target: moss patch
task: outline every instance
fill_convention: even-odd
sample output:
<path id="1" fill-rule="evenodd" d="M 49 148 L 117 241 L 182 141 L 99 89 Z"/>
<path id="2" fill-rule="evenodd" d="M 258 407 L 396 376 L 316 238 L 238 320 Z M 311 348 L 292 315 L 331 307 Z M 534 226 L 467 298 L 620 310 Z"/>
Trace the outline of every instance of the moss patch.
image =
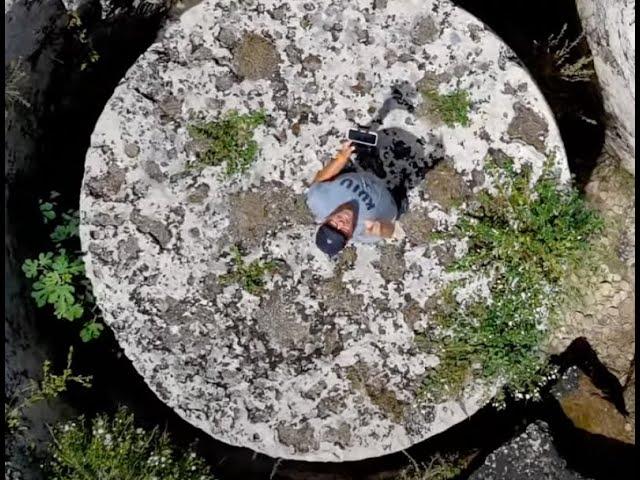
<path id="1" fill-rule="evenodd" d="M 508 127 L 506 132 L 508 137 L 522 142 L 531 145 L 539 151 L 544 153 L 545 143 L 549 129 L 547 121 L 536 111 L 520 102 L 514 103 L 514 116 Z"/>
<path id="2" fill-rule="evenodd" d="M 324 305 L 325 310 L 330 313 L 340 313 L 350 315 L 361 315 L 364 307 L 364 297 L 360 294 L 352 294 L 346 287 L 342 280 L 342 275 L 339 274 L 333 277 L 315 282 L 310 286 L 311 290 L 319 296 Z"/>
<path id="3" fill-rule="evenodd" d="M 402 225 L 408 241 L 414 245 L 423 245 L 428 243 L 435 228 L 435 221 L 428 216 L 428 211 L 426 210 L 415 209 L 409 211 L 402 216 Z"/>
<path id="4" fill-rule="evenodd" d="M 403 278 L 405 270 L 404 250 L 398 245 L 388 244 L 381 244 L 379 247 L 380 252 L 379 269 L 381 275 L 384 280 L 388 282 L 395 282 L 399 281 Z"/>
<path id="5" fill-rule="evenodd" d="M 415 324 L 423 318 L 424 312 L 420 306 L 415 300 L 411 299 L 410 301 L 406 303 L 402 310 L 404 320 L 408 327 L 413 330 Z"/>
<path id="6" fill-rule="evenodd" d="M 344 273 L 349 270 L 353 269 L 354 266 L 357 259 L 357 250 L 355 246 L 351 245 L 345 247 L 338 258 L 335 270 L 335 275 L 341 278 Z"/>
<path id="7" fill-rule="evenodd" d="M 304 322 L 296 321 L 296 316 L 293 307 L 295 305 L 289 297 L 295 296 L 289 291 L 278 290 L 262 299 L 259 309 L 255 316 L 256 325 L 259 330 L 265 334 L 270 341 L 284 348 L 300 348 L 305 342 L 309 340 L 309 324 Z"/>
<path id="8" fill-rule="evenodd" d="M 289 188 L 277 182 L 270 182 L 261 186 L 258 190 L 242 192 L 229 196 L 230 214 L 230 224 L 228 228 L 231 243 L 239 244 L 247 248 L 257 247 L 269 234 L 294 225 L 313 224 L 313 218 L 306 205 L 304 195 L 296 194 Z"/>
<path id="9" fill-rule="evenodd" d="M 399 400 L 392 391 L 385 387 L 386 381 L 374 377 L 365 363 L 358 361 L 356 364 L 347 368 L 346 378 L 351 382 L 354 389 L 362 392 L 367 395 L 371 402 L 375 405 L 392 420 L 397 423 L 401 423 L 404 418 L 407 405 Z"/>
<path id="10" fill-rule="evenodd" d="M 345 272 L 353 268 L 357 259 L 357 249 L 352 245 L 348 245 L 337 259 L 333 277 L 318 280 L 310 283 L 310 290 L 319 298 L 322 303 L 322 308 L 331 315 L 336 314 L 344 314 L 352 316 L 360 315 L 364 306 L 364 297 L 360 294 L 354 294 L 349 291 L 346 285 L 343 281 L 343 276 Z"/>
<path id="11" fill-rule="evenodd" d="M 460 206 L 463 202 L 471 197 L 472 191 L 463 178 L 454 168 L 452 162 L 447 160 L 440 162 L 426 174 L 425 185 L 425 189 L 429 197 L 429 199 L 437 203 L 446 211 Z"/>
<path id="12" fill-rule="evenodd" d="M 445 94 L 440 94 L 436 89 L 429 89 L 421 92 L 426 106 L 427 110 L 441 119 L 447 126 L 452 127 L 459 125 L 464 127 L 469 126 L 470 123 L 468 115 L 471 107 L 470 98 L 468 92 L 464 90 L 458 90 Z"/>
<path id="13" fill-rule="evenodd" d="M 281 59 L 279 54 L 274 44 L 266 38 L 254 33 L 247 33 L 242 38 L 240 42 L 234 51 L 234 62 L 238 75 L 249 80 L 267 79 L 275 75 L 278 70 Z"/>
<path id="14" fill-rule="evenodd" d="M 239 284 L 243 289 L 252 294 L 256 295 L 261 293 L 265 284 L 264 276 L 278 270 L 279 264 L 274 261 L 267 261 L 263 262 L 255 260 L 250 263 L 245 263 L 242 253 L 237 247 L 231 249 L 233 266 L 230 272 L 220 276 L 218 279 L 219 285 Z"/>

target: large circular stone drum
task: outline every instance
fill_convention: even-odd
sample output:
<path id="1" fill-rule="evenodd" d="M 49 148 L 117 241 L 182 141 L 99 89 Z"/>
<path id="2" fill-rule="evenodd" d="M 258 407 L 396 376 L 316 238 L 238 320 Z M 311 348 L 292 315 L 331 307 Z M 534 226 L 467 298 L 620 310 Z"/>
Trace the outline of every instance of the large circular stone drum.
<path id="1" fill-rule="evenodd" d="M 435 242 L 433 232 L 451 227 L 475 193 L 488 185 L 491 173 L 483 169 L 487 155 L 512 157 L 517 167 L 526 161 L 538 173 L 546 157 L 553 154 L 565 180 L 568 176 L 565 155 L 557 127 L 541 93 L 512 52 L 478 20 L 445 0 L 222 1 L 205 0 L 174 21 L 124 76 L 97 122 L 87 157 L 81 197 L 81 237 L 87 271 L 103 316 L 130 360 L 156 394 L 186 420 L 219 440 L 281 458 L 320 461 L 356 460 L 395 452 L 443 431 L 472 414 L 488 399 L 487 393 L 471 385 L 461 398 L 435 404 L 419 393 L 425 376 L 439 361 L 416 346 L 416 335 L 430 325 L 430 308 L 451 276 L 444 265 L 465 253 L 464 239 Z M 360 126 L 379 132 L 380 162 L 357 161 L 355 168 L 372 169 L 392 188 L 400 183 L 406 187 L 408 211 L 401 218 L 406 237 L 376 244 L 352 244 L 333 262 L 315 247 L 316 226 L 306 208 L 304 195 L 315 172 L 336 152 L 349 129 Z M 246 171 L 228 175 L 225 164 L 194 168 L 202 154 L 202 140 L 194 139 L 192 125 L 224 118 L 233 109 L 242 115 L 264 110 L 267 120 L 254 130 L 258 153 Z M 456 92 L 464 100 L 452 106 L 437 103 Z"/>

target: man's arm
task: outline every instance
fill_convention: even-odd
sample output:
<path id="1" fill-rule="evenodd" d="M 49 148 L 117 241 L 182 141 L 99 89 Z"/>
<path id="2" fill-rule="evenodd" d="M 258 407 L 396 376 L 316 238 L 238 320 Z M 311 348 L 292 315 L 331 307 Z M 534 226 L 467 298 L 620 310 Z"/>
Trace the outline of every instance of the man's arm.
<path id="1" fill-rule="evenodd" d="M 355 150 L 350 141 L 344 143 L 341 149 L 338 153 L 326 166 L 316 173 L 312 183 L 321 182 L 331 179 L 340 173 L 348 161 L 350 156 Z"/>
<path id="2" fill-rule="evenodd" d="M 375 236 L 383 238 L 390 238 L 394 235 L 395 227 L 395 222 L 391 222 L 383 220 L 379 221 L 365 221 L 365 231 L 368 235 Z"/>

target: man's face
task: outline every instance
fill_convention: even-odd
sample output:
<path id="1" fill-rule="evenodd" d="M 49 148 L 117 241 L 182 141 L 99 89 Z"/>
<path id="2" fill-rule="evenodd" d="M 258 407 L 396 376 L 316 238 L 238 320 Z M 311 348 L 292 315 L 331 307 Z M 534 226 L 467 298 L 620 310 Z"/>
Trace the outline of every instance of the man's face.
<path id="1" fill-rule="evenodd" d="M 329 216 L 325 223 L 329 225 L 333 228 L 339 231 L 348 238 L 351 238 L 355 227 L 354 223 L 355 215 L 353 209 L 348 206 L 343 206 Z"/>

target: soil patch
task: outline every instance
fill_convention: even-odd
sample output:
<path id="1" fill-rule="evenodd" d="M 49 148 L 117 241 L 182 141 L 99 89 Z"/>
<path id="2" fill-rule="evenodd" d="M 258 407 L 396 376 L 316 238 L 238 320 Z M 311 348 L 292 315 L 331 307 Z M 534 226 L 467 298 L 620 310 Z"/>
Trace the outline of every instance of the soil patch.
<path id="1" fill-rule="evenodd" d="M 287 187 L 275 182 L 262 185 L 258 190 L 241 192 L 230 196 L 229 200 L 230 208 L 230 218 L 229 233 L 232 243 L 248 248 L 255 248 L 270 233 L 276 232 L 283 228 L 304 224 L 313 224 L 313 218 L 306 205 L 304 195 L 296 194 Z"/>
<path id="2" fill-rule="evenodd" d="M 274 44 L 269 40 L 255 33 L 249 33 L 244 35 L 234 52 L 234 61 L 237 73 L 241 77 L 250 80 L 266 79 L 271 77 L 277 73 L 281 58 Z"/>
<path id="3" fill-rule="evenodd" d="M 422 245 L 428 243 L 435 226 L 435 221 L 428 216 L 428 210 L 411 210 L 402 216 L 402 225 L 409 242 L 414 245 Z"/>
<path id="4" fill-rule="evenodd" d="M 559 400 L 562 409 L 575 426 L 591 433 L 601 435 L 629 443 L 634 443 L 631 425 L 625 417 L 617 410 L 613 404 L 606 399 L 605 393 L 598 389 L 586 375 L 580 372 L 578 376 L 576 389 L 562 396 Z"/>
<path id="5" fill-rule="evenodd" d="M 444 210 L 448 211 L 452 208 L 458 206 L 470 197 L 472 193 L 470 188 L 459 173 L 455 169 L 450 161 L 439 162 L 426 176 L 426 191 L 430 199 L 440 205 Z"/>
<path id="6" fill-rule="evenodd" d="M 373 375 L 367 365 L 360 360 L 355 364 L 347 369 L 347 377 L 355 389 L 361 391 L 366 394 L 375 405 L 390 418 L 397 422 L 401 422 L 404 418 L 406 405 L 397 398 L 393 392 L 386 388 L 386 383 L 384 379 Z"/>
<path id="7" fill-rule="evenodd" d="M 405 262 L 402 248 L 398 245 L 390 244 L 384 244 L 380 246 L 380 256 L 379 267 L 381 276 L 388 282 L 400 281 L 403 278 L 405 270 Z"/>

